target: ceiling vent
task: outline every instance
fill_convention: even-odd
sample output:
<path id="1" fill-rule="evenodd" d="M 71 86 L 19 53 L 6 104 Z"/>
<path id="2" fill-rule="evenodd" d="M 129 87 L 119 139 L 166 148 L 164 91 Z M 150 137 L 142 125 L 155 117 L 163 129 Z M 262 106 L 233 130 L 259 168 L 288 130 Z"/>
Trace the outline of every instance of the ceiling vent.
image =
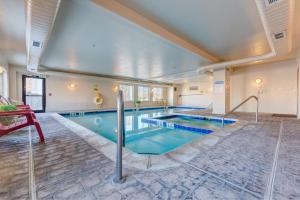
<path id="1" fill-rule="evenodd" d="M 278 32 L 273 34 L 273 38 L 276 40 L 278 40 L 282 39 L 286 37 L 286 32 L 284 31 L 280 32 Z"/>
<path id="2" fill-rule="evenodd" d="M 42 42 L 38 41 L 32 41 L 32 46 L 38 48 L 42 48 Z"/>
<path id="3" fill-rule="evenodd" d="M 274 5 L 284 0 L 265 0 L 265 3 L 267 7 Z"/>
<path id="4" fill-rule="evenodd" d="M 190 86 L 189 89 L 191 91 L 198 90 L 199 89 L 198 86 Z"/>

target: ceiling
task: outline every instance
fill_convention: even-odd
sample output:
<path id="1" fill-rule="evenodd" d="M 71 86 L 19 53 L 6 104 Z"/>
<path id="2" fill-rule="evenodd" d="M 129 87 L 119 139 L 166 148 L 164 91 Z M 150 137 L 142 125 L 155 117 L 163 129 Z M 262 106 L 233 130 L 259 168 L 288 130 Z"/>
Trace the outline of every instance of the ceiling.
<path id="1" fill-rule="evenodd" d="M 61 7 L 56 20 L 55 25 L 46 49 L 41 60 L 41 64 L 48 67 L 61 68 L 69 68 L 73 70 L 112 75 L 118 75 L 148 79 L 170 73 L 175 73 L 180 70 L 190 70 L 195 69 L 199 66 L 209 62 L 209 61 L 189 52 L 188 51 L 160 38 L 148 31 L 128 22 L 119 16 L 89 2 L 79 1 L 62 1 Z"/>
<path id="2" fill-rule="evenodd" d="M 177 44 L 123 17 L 119 13 L 113 12 L 90 0 L 62 0 L 61 5 L 51 35 L 41 58 L 41 65 L 50 69 L 67 70 L 99 74 L 176 82 L 181 79 L 198 76 L 190 71 L 198 69 L 200 66 L 212 63 L 209 59 Z M 255 1 L 241 0 L 228 0 L 224 1 L 216 0 L 165 0 L 161 1 L 141 0 L 116 0 L 117 2 L 143 16 L 159 26 L 179 37 L 185 41 L 194 45 L 217 57 L 221 60 L 230 60 L 265 54 L 270 51 L 259 16 Z M 22 0 L 2 0 L 0 4 L 0 50 L 11 64 L 26 65 L 25 14 L 24 4 Z M 295 55 L 300 47 L 300 24 L 295 21 L 293 39 L 293 50 L 291 54 L 285 56 Z M 300 10 L 300 1 L 296 1 L 295 10 Z M 300 20 L 300 12 L 295 12 L 295 18 Z"/>
<path id="3" fill-rule="evenodd" d="M 20 65 L 26 65 L 26 52 L 25 31 L 26 33 L 25 26 L 25 15 L 24 2 L 21 0 L 1 0 L 0 3 L 0 53 L 2 53 L 9 63 Z"/>
<path id="4" fill-rule="evenodd" d="M 160 24 L 170 30 L 179 34 L 183 37 L 202 47 L 210 52 L 217 55 L 224 60 L 231 60 L 254 55 L 260 55 L 270 51 L 256 6 L 255 1 L 242 0 L 228 0 L 224 1 L 216 0 L 166 0 L 160 1 L 138 0 L 116 0 L 131 8 L 155 22 Z"/>

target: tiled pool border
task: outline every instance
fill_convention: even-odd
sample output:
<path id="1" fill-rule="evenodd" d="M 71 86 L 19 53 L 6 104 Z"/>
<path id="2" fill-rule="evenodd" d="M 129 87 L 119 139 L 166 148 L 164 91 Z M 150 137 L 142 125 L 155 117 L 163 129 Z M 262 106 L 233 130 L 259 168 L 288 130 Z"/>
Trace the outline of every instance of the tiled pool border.
<path id="1" fill-rule="evenodd" d="M 162 116 L 155 117 L 152 119 L 161 119 L 159 120 L 166 119 L 176 117 L 180 117 L 178 116 L 190 118 L 192 119 L 207 120 L 215 122 L 220 122 L 220 123 L 222 122 L 222 118 L 218 117 L 204 116 L 200 115 L 196 116 L 184 114 L 179 114 L 175 113 L 177 114 L 170 114 Z M 224 124 L 231 124 L 236 122 L 238 120 L 226 118 L 224 120 Z"/>
<path id="2" fill-rule="evenodd" d="M 164 128 L 179 129 L 184 130 L 191 131 L 203 134 L 209 134 L 213 132 L 212 130 L 204 129 L 196 127 L 191 127 L 178 124 L 174 123 L 170 123 L 159 119 L 153 118 L 142 118 L 142 122 L 150 124 L 157 126 L 164 127 Z"/>
<path id="3" fill-rule="evenodd" d="M 185 117 L 195 119 L 204 120 L 208 120 L 216 122 L 222 122 L 222 119 L 220 118 L 215 117 L 199 116 L 194 116 L 182 114 L 168 114 L 170 115 L 165 115 L 157 117 L 151 118 L 142 118 L 142 122 L 150 124 L 157 126 L 174 129 L 179 129 L 184 130 L 191 131 L 203 134 L 209 134 L 215 131 L 213 130 L 200 128 L 198 127 L 183 125 L 175 123 L 165 121 L 164 119 L 166 119 L 174 117 L 180 117 L 178 116 Z M 224 119 L 224 123 L 227 125 L 233 124 L 236 123 L 236 120 L 230 119 Z"/>
<path id="4" fill-rule="evenodd" d="M 62 112 L 57 113 L 63 116 L 70 116 L 74 117 L 78 116 L 87 115 L 93 114 L 102 113 L 116 112 L 118 110 L 114 109 L 102 109 L 104 110 L 86 111 L 77 111 L 71 112 L 73 111 L 63 112 Z M 169 106 L 167 107 L 159 106 L 157 107 L 142 107 L 138 108 L 138 110 L 148 110 L 165 109 L 177 109 L 175 108 L 184 109 L 201 110 L 205 110 L 206 108 L 201 107 L 197 107 L 179 106 Z M 125 112 L 136 111 L 137 109 L 135 108 L 125 108 Z"/>

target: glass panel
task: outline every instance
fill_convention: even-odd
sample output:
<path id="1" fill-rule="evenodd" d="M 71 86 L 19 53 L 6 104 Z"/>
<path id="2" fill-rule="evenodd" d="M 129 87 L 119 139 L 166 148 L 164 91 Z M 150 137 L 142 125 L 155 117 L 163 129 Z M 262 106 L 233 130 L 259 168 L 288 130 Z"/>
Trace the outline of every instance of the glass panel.
<path id="1" fill-rule="evenodd" d="M 152 96 L 153 101 L 162 101 L 163 99 L 163 89 L 161 88 L 153 88 L 152 90 L 153 96 L 153 98 Z"/>
<path id="2" fill-rule="evenodd" d="M 30 105 L 32 109 L 37 111 L 39 110 L 43 110 L 43 79 L 31 77 L 26 77 L 25 80 L 25 87 L 26 85 L 25 92 L 25 100 L 26 104 Z"/>
<path id="3" fill-rule="evenodd" d="M 26 81 L 26 95 L 43 95 L 43 80 L 38 78 L 28 78 L 27 76 Z"/>
<path id="4" fill-rule="evenodd" d="M 149 87 L 141 86 L 139 86 L 138 89 L 138 100 L 143 101 L 149 101 Z"/>
<path id="5" fill-rule="evenodd" d="M 43 110 L 43 97 L 41 96 L 26 96 L 26 104 L 30 105 L 33 110 Z"/>
<path id="6" fill-rule="evenodd" d="M 133 101 L 133 86 L 129 85 L 120 85 L 120 89 L 123 91 L 124 97 L 124 101 Z"/>

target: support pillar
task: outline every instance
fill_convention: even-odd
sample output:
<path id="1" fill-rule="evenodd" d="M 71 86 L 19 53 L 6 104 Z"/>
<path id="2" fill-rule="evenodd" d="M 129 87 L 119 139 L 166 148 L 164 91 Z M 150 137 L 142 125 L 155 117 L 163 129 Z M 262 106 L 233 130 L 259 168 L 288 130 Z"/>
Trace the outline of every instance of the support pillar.
<path id="1" fill-rule="evenodd" d="M 225 69 L 220 69 L 222 70 L 215 70 L 213 74 L 213 111 L 212 109 L 213 114 L 224 114 L 230 110 L 230 74 L 229 70 Z"/>

